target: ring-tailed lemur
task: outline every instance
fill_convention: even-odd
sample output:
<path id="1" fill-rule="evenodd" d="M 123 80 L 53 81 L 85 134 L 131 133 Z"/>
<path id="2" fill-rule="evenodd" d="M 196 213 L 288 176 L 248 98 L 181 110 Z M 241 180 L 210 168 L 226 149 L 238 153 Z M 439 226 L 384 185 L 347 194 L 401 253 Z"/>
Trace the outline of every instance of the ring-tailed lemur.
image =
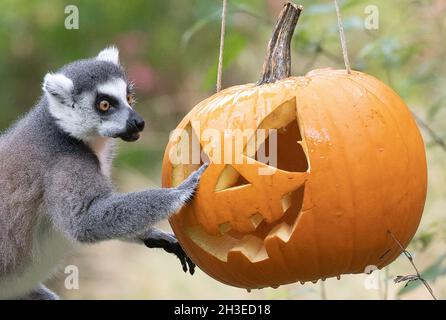
<path id="1" fill-rule="evenodd" d="M 174 236 L 153 228 L 155 223 L 172 215 L 191 199 L 206 165 L 204 165 L 176 188 L 164 189 L 154 189 L 125 194 L 114 193 L 110 177 L 113 148 L 113 138 L 121 138 L 126 141 L 136 141 L 144 127 L 144 121 L 132 108 L 134 102 L 132 87 L 119 63 L 119 54 L 117 48 L 111 47 L 102 51 L 97 57 L 78 61 L 68 64 L 55 73 L 48 73 L 44 79 L 42 97 L 34 108 L 0 137 L 0 298 L 51 299 L 58 297 L 41 284 L 57 265 L 61 257 L 77 243 L 89 243 L 110 239 L 119 239 L 144 243 L 149 247 L 160 247 L 180 258 L 184 271 L 194 272 L 194 265 L 181 248 Z"/>

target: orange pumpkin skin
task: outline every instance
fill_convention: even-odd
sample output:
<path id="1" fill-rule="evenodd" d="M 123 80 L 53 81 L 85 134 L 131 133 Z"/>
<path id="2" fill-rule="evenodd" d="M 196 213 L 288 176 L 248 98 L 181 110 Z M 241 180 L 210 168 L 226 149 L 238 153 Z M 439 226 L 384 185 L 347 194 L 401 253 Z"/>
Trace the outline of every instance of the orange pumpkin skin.
<path id="1" fill-rule="evenodd" d="M 200 268 L 212 277 L 226 284 L 244 288 L 275 287 L 286 283 L 311 281 L 353 273 L 362 273 L 371 265 L 382 268 L 397 258 L 401 251 L 389 234 L 390 230 L 405 247 L 410 242 L 420 222 L 426 196 L 427 172 L 424 143 L 412 115 L 403 101 L 393 90 L 372 76 L 354 71 L 350 75 L 344 70 L 320 69 L 301 77 L 294 77 L 258 86 L 251 84 L 228 88 L 201 102 L 183 120 L 177 128 L 195 131 L 198 123 L 202 134 L 207 128 L 224 129 L 253 129 L 264 128 L 278 123 L 277 119 L 290 117 L 289 110 L 295 112 L 302 146 L 297 153 L 293 150 L 298 144 L 284 148 L 278 143 L 279 164 L 281 155 L 287 167 L 298 168 L 303 170 L 280 170 L 269 178 L 255 175 L 252 170 L 262 164 L 245 164 L 232 166 L 246 178 L 251 185 L 216 192 L 216 185 L 226 165 L 212 163 L 203 175 L 194 201 L 170 219 L 171 226 L 185 251 Z M 167 147 L 163 164 L 162 184 L 165 188 L 177 185 L 199 165 L 172 165 L 170 155 L 177 147 L 177 137 L 173 135 Z M 297 205 L 280 214 L 276 207 L 282 196 L 297 188 L 302 191 L 302 196 L 292 194 Z M 263 221 L 259 224 L 248 218 L 259 208 Z M 308 166 L 300 164 L 292 167 L 293 160 L 301 162 L 304 157 Z M 198 136 L 202 148 L 207 142 L 203 136 Z M 221 230 L 222 223 L 227 223 L 231 230 Z M 290 158 L 287 154 L 297 155 L 300 151 L 305 156 Z M 271 204 L 270 210 L 263 208 L 266 202 Z"/>

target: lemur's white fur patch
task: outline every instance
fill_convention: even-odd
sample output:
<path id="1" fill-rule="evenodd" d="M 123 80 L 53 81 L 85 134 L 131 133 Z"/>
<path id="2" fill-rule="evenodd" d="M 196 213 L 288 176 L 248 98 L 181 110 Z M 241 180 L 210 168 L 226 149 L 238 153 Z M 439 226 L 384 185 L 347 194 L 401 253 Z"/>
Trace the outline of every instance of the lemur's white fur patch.
<path id="1" fill-rule="evenodd" d="M 56 74 L 48 73 L 44 79 L 43 90 L 49 102 L 49 110 L 51 114 L 56 120 L 59 126 L 66 132 L 77 139 L 84 140 L 86 133 L 86 127 L 88 126 L 87 115 L 83 115 L 75 110 L 73 98 L 73 81 L 62 74 Z"/>
<path id="2" fill-rule="evenodd" d="M 131 107 L 127 102 L 127 84 L 124 80 L 119 78 L 115 78 L 115 79 L 110 80 L 102 84 L 97 87 L 97 91 L 100 93 L 109 95 L 118 99 L 125 103 L 130 109 Z"/>
<path id="3" fill-rule="evenodd" d="M 115 143 L 113 139 L 105 137 L 98 136 L 90 140 L 88 144 L 91 149 L 95 154 L 100 162 L 100 166 L 102 174 L 108 177 L 112 176 L 111 175 L 112 167 L 112 159 L 113 161 Z"/>
<path id="4" fill-rule="evenodd" d="M 58 125 L 68 134 L 80 140 L 84 141 L 93 133 L 92 130 L 96 125 L 97 120 L 94 116 L 94 110 L 92 110 L 91 106 L 94 102 L 94 97 L 90 94 L 84 94 L 78 97 L 76 103 L 73 100 L 73 85 L 71 80 L 62 74 L 48 74 L 45 78 L 43 89 L 49 102 L 49 110 L 51 114 L 55 119 Z"/>
<path id="5" fill-rule="evenodd" d="M 106 61 L 109 62 L 119 65 L 119 51 L 116 47 L 112 46 L 111 46 L 107 48 L 106 48 L 99 53 L 97 57 L 98 60 Z"/>
<path id="6" fill-rule="evenodd" d="M 64 75 L 60 73 L 47 73 L 44 78 L 43 89 L 52 98 L 57 96 L 64 99 L 72 101 L 72 97 L 74 86 L 72 80 L 68 78 Z"/>

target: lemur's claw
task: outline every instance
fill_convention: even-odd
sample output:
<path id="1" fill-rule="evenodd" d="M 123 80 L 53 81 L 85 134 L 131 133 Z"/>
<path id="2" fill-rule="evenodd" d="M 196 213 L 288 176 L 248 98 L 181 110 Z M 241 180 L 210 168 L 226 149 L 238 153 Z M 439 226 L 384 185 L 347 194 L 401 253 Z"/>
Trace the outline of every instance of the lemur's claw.
<path id="1" fill-rule="evenodd" d="M 188 269 L 187 264 L 185 260 L 180 258 L 180 263 L 181 261 L 183 271 L 186 273 L 188 272 Z"/>
<path id="2" fill-rule="evenodd" d="M 162 238 L 147 238 L 143 241 L 146 246 L 150 248 L 163 248 L 166 252 L 174 254 L 180 261 L 182 266 L 183 271 L 186 273 L 189 272 L 192 276 L 195 271 L 195 265 L 191 259 L 187 255 L 183 249 L 174 235 L 169 233 L 164 233 Z"/>
<path id="3" fill-rule="evenodd" d="M 176 247 L 173 253 L 178 257 L 181 263 L 183 270 L 186 274 L 188 272 L 192 275 L 194 274 L 195 270 L 195 265 L 190 258 L 189 258 L 181 247 L 179 243 L 177 241 L 176 246 Z"/>
<path id="4" fill-rule="evenodd" d="M 196 266 L 189 257 L 186 257 L 187 263 L 189 267 L 189 271 L 192 276 L 195 272 L 195 268 Z"/>

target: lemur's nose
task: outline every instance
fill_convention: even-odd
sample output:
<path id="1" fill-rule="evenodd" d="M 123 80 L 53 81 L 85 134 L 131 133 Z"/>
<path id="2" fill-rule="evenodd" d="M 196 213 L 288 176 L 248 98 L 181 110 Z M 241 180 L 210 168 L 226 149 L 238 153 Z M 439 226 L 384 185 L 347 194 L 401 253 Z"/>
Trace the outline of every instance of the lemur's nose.
<path id="1" fill-rule="evenodd" d="M 141 132 L 145 127 L 145 122 L 143 118 L 138 114 L 132 110 L 132 111 L 127 121 L 127 124 L 128 130 L 132 131 L 136 131 Z"/>
<path id="2" fill-rule="evenodd" d="M 143 131 L 145 127 L 145 121 L 142 119 L 135 119 L 135 124 L 136 128 L 140 131 Z"/>

